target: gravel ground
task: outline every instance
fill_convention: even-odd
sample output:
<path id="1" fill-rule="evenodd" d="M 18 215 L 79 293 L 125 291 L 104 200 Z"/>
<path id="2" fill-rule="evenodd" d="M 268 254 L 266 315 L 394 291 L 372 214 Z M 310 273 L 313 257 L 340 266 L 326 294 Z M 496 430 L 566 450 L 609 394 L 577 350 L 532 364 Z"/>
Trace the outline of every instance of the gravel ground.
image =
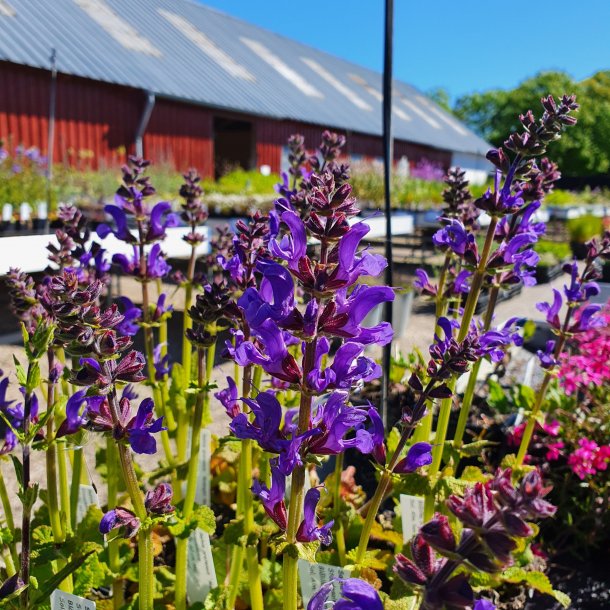
<path id="1" fill-rule="evenodd" d="M 514 316 L 529 317 L 541 317 L 535 309 L 535 303 L 550 297 L 551 287 L 561 285 L 563 281 L 561 277 L 553 283 L 524 289 L 521 294 L 507 302 L 500 303 L 497 308 L 497 320 L 502 321 Z M 416 347 L 425 351 L 433 335 L 434 320 L 431 313 L 421 313 L 423 303 L 417 299 L 415 308 L 404 336 L 397 337 L 396 348 L 405 353 Z M 17 345 L 0 345 L 0 369 L 9 373 L 11 380 L 8 397 L 12 399 L 22 398 L 18 393 L 14 375 L 13 354 L 25 364 L 24 349 Z M 213 434 L 222 435 L 226 433 L 229 420 L 222 407 L 216 399 L 211 400 L 213 423 L 209 426 Z M 138 301 L 140 288 L 136 282 L 122 278 L 114 294 L 120 294 Z M 35 453 L 33 459 L 32 478 L 44 487 L 46 478 L 44 456 L 40 453 Z M 87 462 L 94 478 L 98 477 L 94 470 L 94 456 L 97 439 L 91 434 L 84 447 Z M 232 363 L 224 363 L 214 368 L 213 380 L 222 387 L 228 374 L 232 373 Z M 10 491 L 17 490 L 13 474 L 13 470 L 8 461 L 4 461 L 0 464 Z M 137 456 L 137 460 L 144 469 L 152 469 L 161 453 L 157 456 Z M 521 350 L 516 354 L 517 362 L 526 363 L 530 354 Z M 15 493 L 11 493 L 14 503 L 14 511 L 19 515 L 20 507 Z M 97 480 L 101 501 L 105 501 L 104 494 L 105 486 Z M 139 390 L 142 399 L 150 391 L 143 386 Z M 174 306 L 178 311 L 181 304 L 174 297 Z M 164 288 L 169 290 L 170 296 L 176 287 L 169 285 Z M 42 362 L 43 375 L 46 367 Z M 11 315 L 6 310 L 4 315 Z"/>

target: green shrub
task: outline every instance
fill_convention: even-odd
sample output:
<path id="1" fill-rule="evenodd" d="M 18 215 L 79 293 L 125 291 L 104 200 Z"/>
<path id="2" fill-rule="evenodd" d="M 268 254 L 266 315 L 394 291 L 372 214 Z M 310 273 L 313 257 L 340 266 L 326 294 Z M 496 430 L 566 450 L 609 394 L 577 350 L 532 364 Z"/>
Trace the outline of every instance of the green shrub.
<path id="1" fill-rule="evenodd" d="M 588 214 L 575 219 L 571 219 L 567 222 L 567 226 L 570 237 L 570 241 L 578 243 L 584 243 L 595 237 L 601 236 L 603 229 L 603 223 L 601 218 Z"/>
<path id="2" fill-rule="evenodd" d="M 535 246 L 535 250 L 540 256 L 540 264 L 550 266 L 560 262 L 571 256 L 571 249 L 568 243 L 560 242 L 554 242 L 546 240 L 540 240 Z"/>

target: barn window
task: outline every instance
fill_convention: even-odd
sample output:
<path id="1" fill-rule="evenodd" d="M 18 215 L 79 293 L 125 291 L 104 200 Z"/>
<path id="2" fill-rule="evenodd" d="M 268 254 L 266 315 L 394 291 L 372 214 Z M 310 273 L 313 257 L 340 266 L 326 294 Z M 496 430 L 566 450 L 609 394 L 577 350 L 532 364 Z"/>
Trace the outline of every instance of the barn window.
<path id="1" fill-rule="evenodd" d="M 110 35 L 124 47 L 129 50 L 138 52 L 157 57 L 162 55 L 161 51 L 154 46 L 147 38 L 143 36 L 129 23 L 113 11 L 111 7 L 102 0 L 74 0 L 75 3 L 84 11 Z"/>
<path id="2" fill-rule="evenodd" d="M 202 32 L 197 29 L 193 24 L 181 16 L 159 8 L 158 12 L 170 23 L 174 26 L 187 38 L 211 59 L 232 76 L 251 81 L 255 80 L 254 76 L 244 67 L 237 62 Z"/>

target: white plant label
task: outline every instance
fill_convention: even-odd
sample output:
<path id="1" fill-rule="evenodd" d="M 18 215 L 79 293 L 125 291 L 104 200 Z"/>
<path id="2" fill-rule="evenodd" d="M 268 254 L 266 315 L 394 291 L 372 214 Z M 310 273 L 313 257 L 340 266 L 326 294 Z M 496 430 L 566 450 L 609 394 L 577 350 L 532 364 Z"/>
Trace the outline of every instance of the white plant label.
<path id="1" fill-rule="evenodd" d="M 402 523 L 403 542 L 407 543 L 416 535 L 424 521 L 424 498 L 402 494 L 400 494 L 400 500 Z"/>
<path id="2" fill-rule="evenodd" d="M 211 506 L 211 474 L 210 470 L 211 456 L 211 434 L 209 430 L 205 429 L 201 431 L 200 440 L 199 462 L 197 483 L 195 499 L 196 503 L 202 505 Z"/>
<path id="3" fill-rule="evenodd" d="M 57 589 L 51 594 L 50 600 L 51 604 L 51 610 L 95 610 L 96 606 L 95 602 L 83 598 Z"/>
<path id="4" fill-rule="evenodd" d="M 209 535 L 199 529 L 195 529 L 189 537 L 188 542 L 187 571 L 187 593 L 190 603 L 204 602 L 209 591 L 217 586 L 217 579 L 214 566 Z"/>
<path id="5" fill-rule="evenodd" d="M 346 579 L 350 576 L 349 571 L 341 567 L 318 563 L 312 563 L 302 559 L 298 559 L 298 569 L 301 587 L 301 593 L 304 607 L 306 607 L 313 595 L 325 584 L 336 578 Z M 333 589 L 329 597 L 330 600 L 335 601 L 339 600 L 341 596 L 341 588 L 339 583 L 333 583 Z"/>
<path id="6" fill-rule="evenodd" d="M 77 507 L 77 514 L 76 519 L 78 524 L 83 520 L 90 506 L 94 505 L 99 507 L 99 500 L 96 492 L 93 486 L 81 484 L 79 488 Z"/>

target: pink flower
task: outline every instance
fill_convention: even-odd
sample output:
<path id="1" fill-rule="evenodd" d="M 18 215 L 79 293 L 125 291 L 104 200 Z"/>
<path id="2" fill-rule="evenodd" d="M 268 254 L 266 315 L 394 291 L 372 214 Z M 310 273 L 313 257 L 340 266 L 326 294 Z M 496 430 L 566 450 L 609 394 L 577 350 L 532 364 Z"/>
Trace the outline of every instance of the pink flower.
<path id="1" fill-rule="evenodd" d="M 553 436 L 557 436 L 560 430 L 560 423 L 556 420 L 554 420 L 550 423 L 543 423 L 542 428 L 548 435 Z"/>
<path id="2" fill-rule="evenodd" d="M 579 447 L 568 458 L 568 463 L 576 475 L 583 481 L 589 475 L 594 475 L 599 471 L 606 470 L 608 461 L 610 460 L 610 446 L 600 446 L 593 440 L 583 438 L 578 441 Z"/>
<path id="3" fill-rule="evenodd" d="M 565 446 L 563 441 L 560 441 L 547 445 L 548 450 L 546 454 L 546 459 L 549 461 L 554 461 L 558 460 L 561 455 L 561 450 Z"/>

